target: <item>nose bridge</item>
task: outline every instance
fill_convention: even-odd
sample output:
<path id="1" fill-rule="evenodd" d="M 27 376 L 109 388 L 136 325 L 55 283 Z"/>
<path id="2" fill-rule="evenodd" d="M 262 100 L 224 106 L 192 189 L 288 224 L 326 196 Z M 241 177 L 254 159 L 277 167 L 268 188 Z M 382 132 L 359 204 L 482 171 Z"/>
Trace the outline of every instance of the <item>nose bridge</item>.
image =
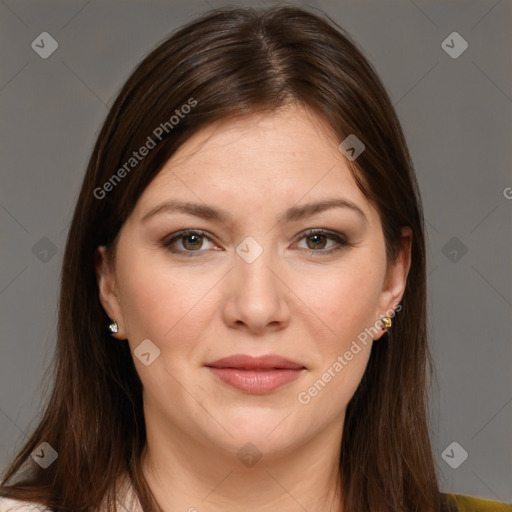
<path id="1" fill-rule="evenodd" d="M 243 322 L 250 328 L 256 330 L 262 329 L 268 324 L 277 322 L 281 323 L 287 319 L 286 288 L 276 274 L 277 265 L 275 256 L 276 252 L 272 246 L 271 237 L 259 237 L 259 242 L 255 237 L 247 236 L 236 248 L 236 255 L 232 277 L 232 286 L 229 300 L 230 306 L 228 310 L 231 322 Z"/>
<path id="2" fill-rule="evenodd" d="M 270 268 L 274 267 L 275 263 L 274 259 L 275 251 L 271 244 L 271 238 L 262 236 L 258 237 L 260 241 L 256 240 L 253 236 L 247 236 L 236 248 L 237 257 L 235 261 L 235 270 L 240 276 L 244 284 L 252 288 L 257 287 L 255 291 L 263 287 L 274 286 L 275 277 Z"/>

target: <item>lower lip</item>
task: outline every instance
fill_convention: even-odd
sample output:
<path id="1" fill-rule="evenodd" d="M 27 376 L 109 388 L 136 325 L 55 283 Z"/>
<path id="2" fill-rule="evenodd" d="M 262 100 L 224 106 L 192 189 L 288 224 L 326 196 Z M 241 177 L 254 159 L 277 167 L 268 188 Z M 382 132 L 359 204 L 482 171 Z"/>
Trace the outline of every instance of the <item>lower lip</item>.
<path id="1" fill-rule="evenodd" d="M 208 367 L 210 371 L 225 383 L 239 390 L 252 394 L 263 394 L 271 392 L 280 387 L 297 379 L 301 374 L 304 369 L 281 369 L 259 370 L 247 370 L 231 368 L 220 368 Z"/>

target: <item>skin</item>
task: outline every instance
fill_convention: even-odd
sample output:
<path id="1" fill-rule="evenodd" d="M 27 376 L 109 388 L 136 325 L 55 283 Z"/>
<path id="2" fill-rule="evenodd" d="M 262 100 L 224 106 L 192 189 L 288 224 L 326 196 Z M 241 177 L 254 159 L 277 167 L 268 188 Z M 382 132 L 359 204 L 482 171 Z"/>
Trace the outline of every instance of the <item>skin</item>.
<path id="1" fill-rule="evenodd" d="M 121 229 L 114 262 L 109 263 L 104 246 L 97 249 L 97 273 L 101 301 L 108 315 L 119 324 L 118 340 L 127 339 L 132 351 L 146 338 L 159 348 L 161 354 L 147 367 L 135 356 L 134 361 L 143 385 L 147 443 L 142 465 L 150 487 L 163 511 L 239 511 L 242 503 L 245 511 L 341 511 L 336 495 L 339 476 L 338 464 L 345 410 L 364 374 L 373 341 L 386 332 L 381 328 L 328 384 L 305 405 L 296 400 L 299 393 L 307 391 L 350 346 L 360 333 L 394 310 L 402 298 L 410 265 L 411 229 L 403 228 L 401 253 L 387 273 L 384 238 L 379 215 L 359 190 L 335 141 L 317 114 L 294 105 L 278 111 L 219 122 L 204 128 L 178 150 L 142 194 L 135 208 Z M 254 355 L 278 354 L 306 366 L 299 378 L 266 395 L 247 394 L 222 383 L 204 364 L 237 353 Z M 179 212 L 163 212 L 142 220 L 155 206 L 172 198 L 229 210 L 232 219 L 224 223 Z M 288 208 L 328 198 L 345 198 L 359 206 L 367 222 L 350 208 L 333 208 L 288 223 L 280 219 Z M 250 264 L 234 251 L 247 236 L 253 237 L 264 251 Z M 328 237 L 303 236 L 308 229 L 325 229 L 346 235 L 350 244 L 331 254 L 325 252 L 339 244 Z M 163 244 L 172 234 L 185 229 L 204 230 L 210 238 L 179 238 L 171 245 L 182 254 L 174 254 Z M 236 454 L 250 441 L 262 456 L 252 467 L 244 465 Z"/>

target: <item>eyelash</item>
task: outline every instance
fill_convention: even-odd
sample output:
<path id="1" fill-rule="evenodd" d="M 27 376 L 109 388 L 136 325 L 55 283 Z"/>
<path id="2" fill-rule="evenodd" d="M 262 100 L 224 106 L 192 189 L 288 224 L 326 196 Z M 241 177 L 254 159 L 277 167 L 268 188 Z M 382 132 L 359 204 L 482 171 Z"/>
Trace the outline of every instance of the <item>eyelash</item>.
<path id="1" fill-rule="evenodd" d="M 345 237 L 340 234 L 320 229 L 312 229 L 303 233 L 298 239 L 298 241 L 316 235 L 322 235 L 331 240 L 337 242 L 336 246 L 330 249 L 326 250 L 302 249 L 307 251 L 311 254 L 329 255 L 341 250 L 346 247 L 351 247 L 352 245 L 347 241 Z M 176 241 L 188 235 L 198 235 L 212 242 L 214 241 L 204 231 L 198 230 L 185 230 L 172 234 L 172 236 L 163 242 L 163 246 L 171 252 L 171 253 L 183 255 L 190 257 L 194 257 L 205 251 L 200 249 L 195 251 L 177 250 L 172 248 L 172 244 Z"/>

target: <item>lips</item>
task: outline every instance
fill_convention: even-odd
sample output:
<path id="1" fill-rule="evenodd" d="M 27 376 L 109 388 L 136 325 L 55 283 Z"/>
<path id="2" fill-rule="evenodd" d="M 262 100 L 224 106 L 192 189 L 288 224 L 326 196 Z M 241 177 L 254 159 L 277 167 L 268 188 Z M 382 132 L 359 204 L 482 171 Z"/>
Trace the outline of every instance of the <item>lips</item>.
<path id="1" fill-rule="evenodd" d="M 304 368 L 304 366 L 300 364 L 277 355 L 269 355 L 254 357 L 247 355 L 239 354 L 220 359 L 211 363 L 207 363 L 206 366 L 214 368 L 233 368 L 245 370 L 257 370 L 282 369 L 299 370 Z"/>
<path id="2" fill-rule="evenodd" d="M 269 393 L 286 384 L 291 382 L 299 377 L 307 369 L 299 363 L 298 363 L 277 355 L 270 355 L 255 357 L 239 354 L 217 360 L 205 365 L 213 374 L 226 384 L 237 389 L 250 394 L 264 394 Z"/>

